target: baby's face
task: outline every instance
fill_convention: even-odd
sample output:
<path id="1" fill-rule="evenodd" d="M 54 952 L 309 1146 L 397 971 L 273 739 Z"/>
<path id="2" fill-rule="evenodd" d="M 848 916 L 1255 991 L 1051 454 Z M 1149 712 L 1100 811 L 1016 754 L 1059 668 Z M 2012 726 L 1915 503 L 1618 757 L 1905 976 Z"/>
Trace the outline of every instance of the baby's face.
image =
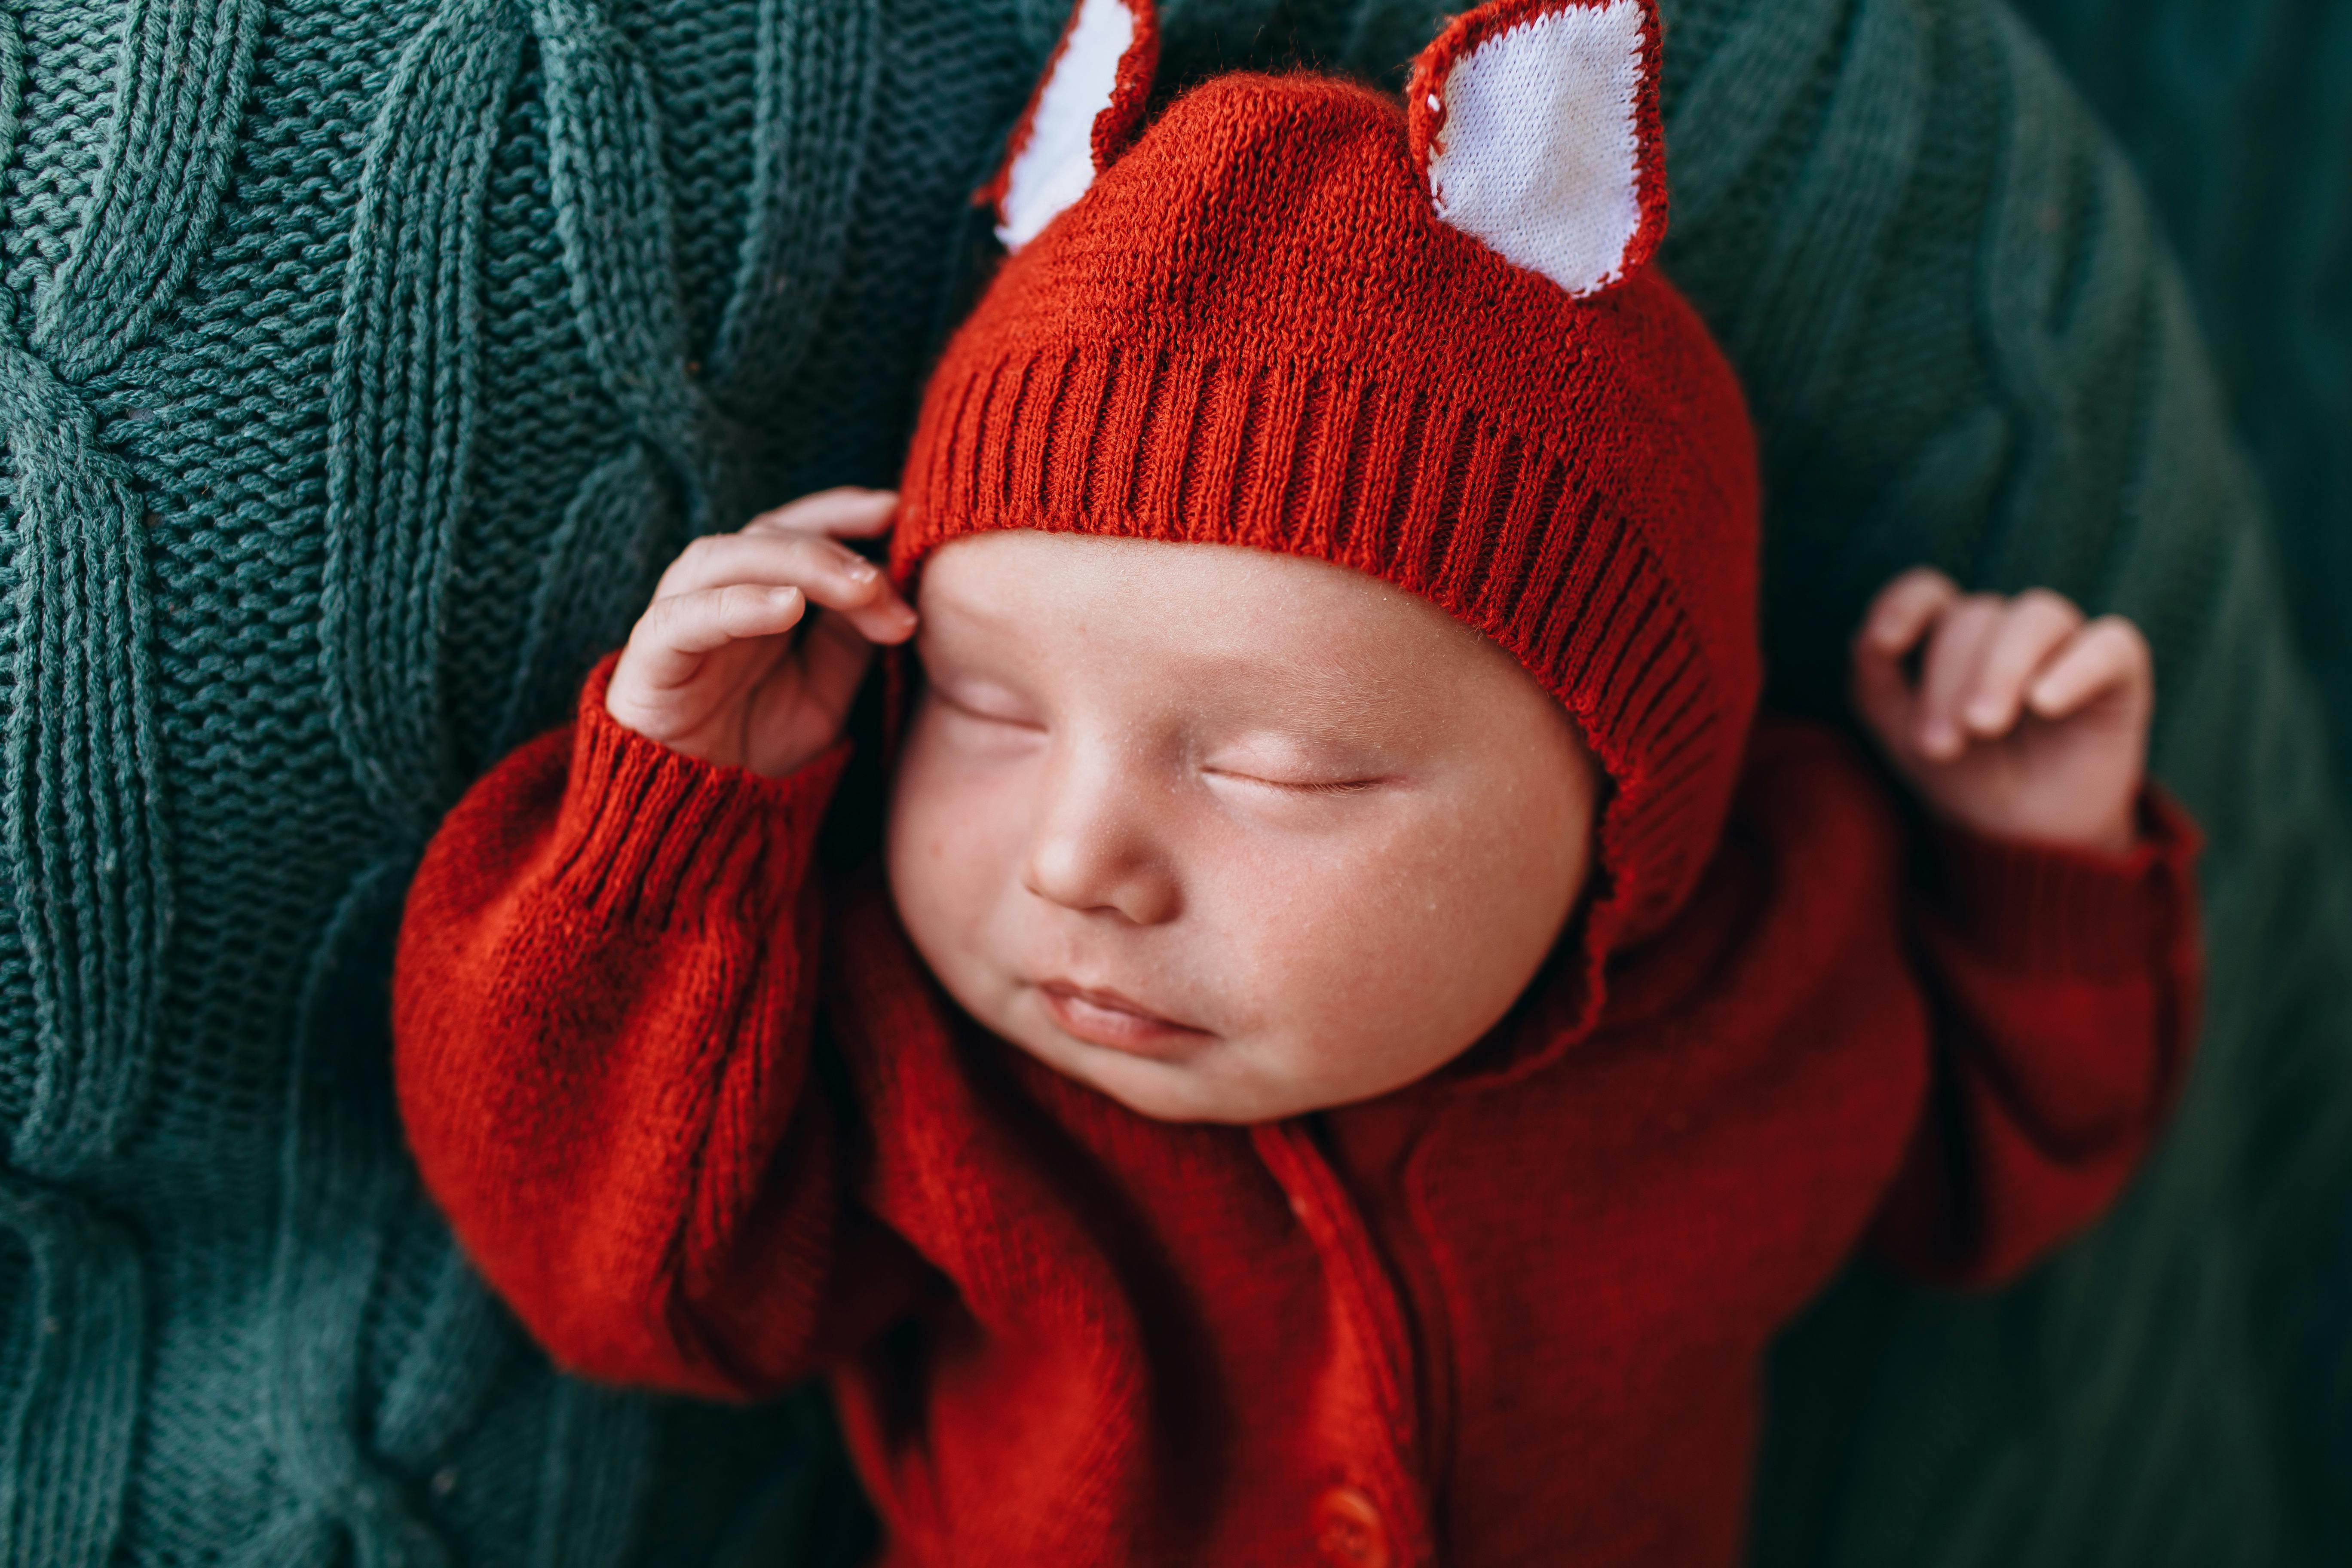
<path id="1" fill-rule="evenodd" d="M 1503 1016 L 1545 961 L 1585 883 L 1599 773 L 1562 710 L 1510 657 L 1429 604 L 1348 568 L 1244 549 L 1024 532 L 982 534 L 945 546 L 923 569 L 919 647 L 927 679 L 897 779 L 888 838 L 889 875 L 901 918 L 922 956 L 957 1002 L 991 1030 L 1146 1116 L 1249 1123 L 1371 1098 L 1431 1072 L 1472 1045 Z"/>

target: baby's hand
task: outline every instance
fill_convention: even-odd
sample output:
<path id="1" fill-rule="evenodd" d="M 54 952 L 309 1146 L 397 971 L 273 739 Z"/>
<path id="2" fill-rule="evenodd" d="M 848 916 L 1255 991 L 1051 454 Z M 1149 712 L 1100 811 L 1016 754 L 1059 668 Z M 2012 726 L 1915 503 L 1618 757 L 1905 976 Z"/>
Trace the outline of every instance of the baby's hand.
<path id="1" fill-rule="evenodd" d="M 785 774 L 827 748 L 838 734 L 876 644 L 903 643 L 913 632 L 917 617 L 879 569 L 833 539 L 877 536 L 889 529 L 898 498 L 891 492 L 838 489 L 812 494 L 757 518 L 738 533 L 697 539 L 664 574 L 651 605 L 634 628 L 607 687 L 606 710 L 622 725 L 687 755 L 772 776 Z M 822 608 L 803 635 L 792 636 L 812 600 Z"/>
<path id="2" fill-rule="evenodd" d="M 2137 840 L 2135 803 L 2141 785 L 2153 692 L 2152 661 L 2145 640 L 2132 622 L 2112 615 L 2090 621 L 2072 603 L 2049 590 L 2031 590 L 2012 599 L 1962 593 L 1942 574 L 1923 567 L 1899 576 L 1876 596 L 1853 642 L 1852 687 L 1854 704 L 1895 767 L 1942 815 L 1987 836 L 2122 853 Z M 1916 686 L 1903 665 L 1915 647 L 1920 650 Z"/>

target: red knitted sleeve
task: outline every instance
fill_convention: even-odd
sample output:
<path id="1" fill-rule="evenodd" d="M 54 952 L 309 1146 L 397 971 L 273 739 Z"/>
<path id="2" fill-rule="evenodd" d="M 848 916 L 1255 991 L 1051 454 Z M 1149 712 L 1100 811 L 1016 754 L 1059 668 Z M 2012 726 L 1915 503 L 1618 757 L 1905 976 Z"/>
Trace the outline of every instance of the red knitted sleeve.
<path id="1" fill-rule="evenodd" d="M 844 746 L 777 780 L 698 763 L 622 729 L 604 710 L 609 661 L 587 683 L 573 727 L 526 745 L 478 784 L 449 816 L 427 849 L 408 899 L 396 963 L 394 1009 L 398 1101 L 420 1171 L 475 1264 L 559 1362 L 594 1377 L 721 1397 L 761 1394 L 804 1372 L 829 1281 L 838 1186 L 830 1097 L 808 1083 L 818 918 L 810 862 L 816 828 L 842 768 Z"/>
<path id="2" fill-rule="evenodd" d="M 1988 840 L 1948 828 L 1936 830 L 1933 882 L 1920 893 L 1912 922 L 1937 1022 L 1934 1086 L 1903 1171 L 1875 1226 L 1873 1250 L 1903 1271 L 1933 1282 L 1980 1286 L 2012 1277 L 2097 1217 L 2116 1198 L 2147 1150 L 2179 1093 L 2194 1038 L 2201 975 L 2192 865 L 2199 837 L 2183 811 L 2153 789 L 2143 801 L 2141 843 L 2119 858 Z"/>

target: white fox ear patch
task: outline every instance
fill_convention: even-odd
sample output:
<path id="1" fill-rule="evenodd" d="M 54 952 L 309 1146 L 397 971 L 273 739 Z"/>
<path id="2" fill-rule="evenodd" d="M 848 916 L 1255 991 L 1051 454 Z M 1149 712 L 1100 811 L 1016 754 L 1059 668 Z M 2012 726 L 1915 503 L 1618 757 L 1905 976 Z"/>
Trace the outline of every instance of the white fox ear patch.
<path id="1" fill-rule="evenodd" d="M 1661 28 L 1653 0 L 1495 0 L 1457 18 L 1418 58 L 1407 94 L 1411 147 L 1438 217 L 1580 297 L 1605 290 L 1650 258 L 1665 229 L 1666 199 L 1657 90 Z"/>
<path id="2" fill-rule="evenodd" d="M 1005 161 L 994 181 L 978 195 L 996 210 L 995 234 L 1008 250 L 1019 250 L 1089 189 L 1097 174 L 1126 146 L 1143 117 L 1157 64 L 1159 26 L 1151 0 L 1080 0 L 1009 143 Z"/>

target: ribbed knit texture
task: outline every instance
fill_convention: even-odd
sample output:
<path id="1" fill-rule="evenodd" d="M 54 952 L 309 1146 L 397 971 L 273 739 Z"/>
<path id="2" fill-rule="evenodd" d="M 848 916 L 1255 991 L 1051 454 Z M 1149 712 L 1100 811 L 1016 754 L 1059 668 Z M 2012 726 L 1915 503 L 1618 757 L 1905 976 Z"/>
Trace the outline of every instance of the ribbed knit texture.
<path id="1" fill-rule="evenodd" d="M 674 752 L 628 743 L 628 733 L 616 725 L 581 731 L 570 760 L 574 775 L 593 778 L 596 787 L 574 792 L 581 814 L 563 822 L 564 837 L 578 847 L 552 879 L 563 896 L 601 925 L 625 921 L 657 928 L 674 920 L 714 916 L 754 925 L 782 900 L 786 905 L 806 875 L 818 826 L 850 749 L 845 742 L 811 759 L 785 781 L 766 779 L 742 769 L 710 770 Z M 600 701 L 614 664 L 610 658 L 590 674 L 583 700 Z M 664 832 L 646 834 L 643 820 L 658 800 Z M 691 788 L 694 795 L 682 810 L 673 805 Z"/>
<path id="2" fill-rule="evenodd" d="M 417 822 L 565 703 L 690 515 L 724 521 L 670 456 L 687 428 L 754 470 L 737 496 L 890 476 L 977 217 L 966 207 L 1067 12 L 1043 0 L 637 0 L 612 33 L 571 25 L 592 7 L 392 0 L 27 0 L 0 19 L 0 277 L 6 317 L 0 471 L 0 1563 L 310 1561 L 353 1539 L 372 1559 L 559 1564 L 709 1560 L 726 1536 L 751 1560 L 833 1477 L 780 1465 L 808 1436 L 804 1405 L 764 1418 L 654 1407 L 558 1381 L 485 1299 L 407 1174 L 383 1087 L 383 982 Z M 2007 587 L 2042 580 L 2144 617 L 2162 658 L 2158 767 L 2208 829 L 2212 1022 L 2179 1126 L 2124 1212 L 2032 1284 L 1991 1301 L 1949 1302 L 1855 1278 L 1785 1348 L 1755 1536 L 1759 1559 L 1788 1563 L 2306 1563 L 2351 1533 L 2352 1384 L 2341 1375 L 2352 1170 L 2352 880 L 2316 694 L 2296 663 L 2261 501 L 2171 263 L 2128 172 L 2029 33 L 1990 0 L 1666 0 L 1672 274 L 1732 353 L 1766 442 L 1767 643 L 1784 699 L 1829 709 L 1852 616 L 1883 574 L 1920 556 Z M 1373 78 L 1401 68 L 1433 33 L 1434 4 L 1195 0 L 1171 7 L 1162 80 L 1307 52 Z M 2216 185 L 2260 206 L 2179 226 L 2218 324 L 2252 419 L 2301 347 L 2276 273 L 2213 265 L 2281 209 L 2309 216 L 2285 276 L 2325 277 L 2326 207 L 2225 170 Z M 2080 58 L 2144 153 L 2178 115 L 2123 112 L 2185 54 L 2190 83 L 2267 58 L 2332 84 L 2330 32 L 2264 50 L 2081 47 Z M 619 262 L 574 193 L 647 149 L 621 95 L 655 106 L 662 217 L 610 195 L 593 210 L 655 226 Z M 2342 530 L 2308 500 L 2294 515 L 2297 592 L 2321 626 Z M 2187 14 L 2171 3 L 2111 8 L 2119 28 Z M 2245 102 L 2286 115 L 2304 99 L 2264 81 Z M 639 293 L 584 280 L 652 266 Z"/>
<path id="3" fill-rule="evenodd" d="M 903 581 L 940 545 L 976 531 L 1017 528 L 1253 547 L 1348 564 L 1430 599 L 1508 651 L 1573 714 L 1612 784 L 1598 836 L 1605 886 L 1587 921 L 1592 953 L 1657 928 L 1687 895 L 1727 809 L 1760 679 L 1755 653 L 1756 490 L 1751 433 L 1727 365 L 1674 289 L 1645 266 L 1609 292 L 1580 300 L 1436 217 L 1393 101 L 1328 79 L 1235 74 L 1181 96 L 1072 206 L 1006 264 L 945 353 L 926 395 L 908 459 L 892 560 Z"/>

